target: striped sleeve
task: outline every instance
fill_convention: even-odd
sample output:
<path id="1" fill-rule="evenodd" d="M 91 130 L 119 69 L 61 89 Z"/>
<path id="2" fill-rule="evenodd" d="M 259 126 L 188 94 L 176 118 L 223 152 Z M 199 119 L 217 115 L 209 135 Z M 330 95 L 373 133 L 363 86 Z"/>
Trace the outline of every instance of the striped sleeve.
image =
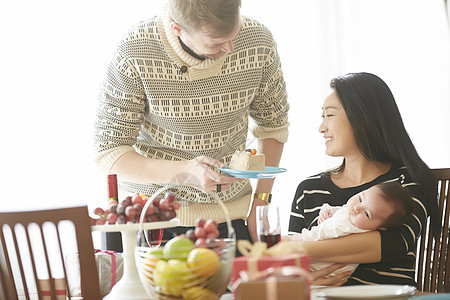
<path id="1" fill-rule="evenodd" d="M 421 231 L 423 225 L 428 215 L 427 210 L 421 199 L 423 199 L 423 192 L 418 187 L 416 183 L 412 182 L 409 178 L 405 178 L 402 185 L 408 189 L 415 203 L 415 210 L 412 216 L 410 216 L 405 224 L 398 228 L 382 231 L 380 231 L 382 242 L 382 262 L 396 261 L 406 256 L 410 252 L 414 252 L 416 241 Z"/>
<path id="2" fill-rule="evenodd" d="M 300 233 L 303 228 L 311 229 L 312 226 L 317 225 L 317 221 L 320 210 L 323 203 L 328 203 L 327 198 L 329 198 L 331 194 L 326 188 L 311 188 L 317 184 L 316 181 L 321 181 L 320 176 L 314 176 L 306 179 L 305 181 L 301 182 L 297 188 L 292 204 L 291 209 L 288 234 Z"/>

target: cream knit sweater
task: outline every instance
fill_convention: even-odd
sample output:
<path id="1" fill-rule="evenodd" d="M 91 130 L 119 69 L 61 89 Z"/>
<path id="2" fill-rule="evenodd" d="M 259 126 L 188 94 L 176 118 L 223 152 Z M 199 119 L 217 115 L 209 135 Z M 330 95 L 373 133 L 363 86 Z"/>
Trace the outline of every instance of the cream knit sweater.
<path id="1" fill-rule="evenodd" d="M 169 28 L 170 18 L 165 9 L 161 15 L 138 24 L 129 31 L 119 45 L 109 67 L 99 98 L 95 131 L 96 162 L 107 172 L 119 157 L 129 151 L 135 151 L 147 157 L 168 160 L 190 160 L 197 156 L 205 155 L 227 163 L 236 149 L 243 150 L 246 146 L 249 114 L 257 125 L 253 131 L 256 138 L 274 138 L 283 143 L 287 141 L 288 127 L 287 113 L 289 108 L 282 71 L 275 43 L 269 30 L 258 22 L 248 18 L 242 17 L 243 28 L 234 40 L 234 53 L 224 55 L 216 60 L 207 59 L 203 61 L 196 59 L 183 50 L 178 39 Z M 224 191 L 207 195 L 192 187 L 184 186 L 172 190 L 181 204 L 178 216 L 182 225 L 193 226 L 197 217 L 216 219 L 219 223 L 225 221 L 225 214 L 216 199 L 223 201 L 232 219 L 246 219 L 251 197 L 251 185 L 247 179 L 233 184 Z M 120 197 L 136 192 L 152 195 L 161 185 L 151 184 L 147 185 L 121 181 L 118 174 Z M 188 70 L 183 73 L 180 68 L 184 66 Z"/>

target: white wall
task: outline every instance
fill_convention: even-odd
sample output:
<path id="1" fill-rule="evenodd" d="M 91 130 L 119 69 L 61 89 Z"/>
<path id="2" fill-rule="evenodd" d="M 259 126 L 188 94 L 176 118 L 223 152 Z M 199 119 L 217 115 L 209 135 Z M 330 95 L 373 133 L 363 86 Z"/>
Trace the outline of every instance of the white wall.
<path id="1" fill-rule="evenodd" d="M 2 130 L 1 157 L 1 209 L 23 209 L 88 203 L 92 207 L 104 204 L 106 191 L 105 176 L 94 166 L 92 151 L 92 125 L 99 86 L 115 46 L 126 29 L 139 21 L 156 14 L 163 2 L 159 0 L 89 1 L 24 0 L 7 2 L 0 11 L 1 96 L 2 104 L 0 123 Z M 449 34 L 442 0 L 345 0 L 313 0 L 291 1 L 243 0 L 242 13 L 265 23 L 272 31 L 277 41 L 285 75 L 291 108 L 290 115 L 290 136 L 280 165 L 289 171 L 278 178 L 274 190 L 274 201 L 282 205 L 283 230 L 287 229 L 287 217 L 297 184 L 305 177 L 336 164 L 338 160 L 325 156 L 323 140 L 318 131 L 322 102 L 332 76 L 355 71 L 367 71 L 380 75 L 393 90 L 408 130 L 422 157 L 432 167 L 450 167 L 450 89 Z"/>

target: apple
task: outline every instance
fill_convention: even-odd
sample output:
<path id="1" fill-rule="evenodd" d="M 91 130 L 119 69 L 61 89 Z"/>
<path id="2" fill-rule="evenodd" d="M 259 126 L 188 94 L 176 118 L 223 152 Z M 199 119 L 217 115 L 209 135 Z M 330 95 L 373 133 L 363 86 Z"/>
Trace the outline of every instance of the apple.
<path id="1" fill-rule="evenodd" d="M 143 269 L 143 273 L 149 280 L 153 282 L 154 280 L 154 272 L 156 265 L 159 260 L 163 259 L 163 255 L 162 248 L 158 247 L 156 248 L 150 248 L 147 253 L 145 257 L 145 261 L 142 263 L 144 264 Z"/>
<path id="2" fill-rule="evenodd" d="M 177 236 L 167 242 L 163 249 L 164 258 L 167 259 L 173 259 L 186 260 L 188 256 L 188 255 L 195 247 L 194 242 L 192 242 L 189 238 Z"/>
<path id="3" fill-rule="evenodd" d="M 186 262 L 176 259 L 172 259 L 166 262 L 162 260 L 158 261 L 155 268 L 154 275 L 154 282 L 160 286 L 163 293 L 176 296 L 181 296 L 185 287 L 190 285 L 189 282 L 196 279 L 196 275 L 192 274 L 188 267 Z"/>

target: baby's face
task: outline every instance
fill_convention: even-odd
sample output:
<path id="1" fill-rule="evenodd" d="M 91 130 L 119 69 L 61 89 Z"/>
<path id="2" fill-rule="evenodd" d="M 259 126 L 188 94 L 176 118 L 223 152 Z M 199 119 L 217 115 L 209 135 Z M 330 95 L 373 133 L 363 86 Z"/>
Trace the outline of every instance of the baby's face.
<path id="1" fill-rule="evenodd" d="M 375 186 L 353 196 L 348 200 L 347 204 L 349 211 L 350 220 L 352 224 L 361 229 L 370 230 L 380 229 L 383 223 L 394 211 L 394 207 L 386 202 L 386 200 L 381 196 L 382 192 L 377 186 Z"/>

